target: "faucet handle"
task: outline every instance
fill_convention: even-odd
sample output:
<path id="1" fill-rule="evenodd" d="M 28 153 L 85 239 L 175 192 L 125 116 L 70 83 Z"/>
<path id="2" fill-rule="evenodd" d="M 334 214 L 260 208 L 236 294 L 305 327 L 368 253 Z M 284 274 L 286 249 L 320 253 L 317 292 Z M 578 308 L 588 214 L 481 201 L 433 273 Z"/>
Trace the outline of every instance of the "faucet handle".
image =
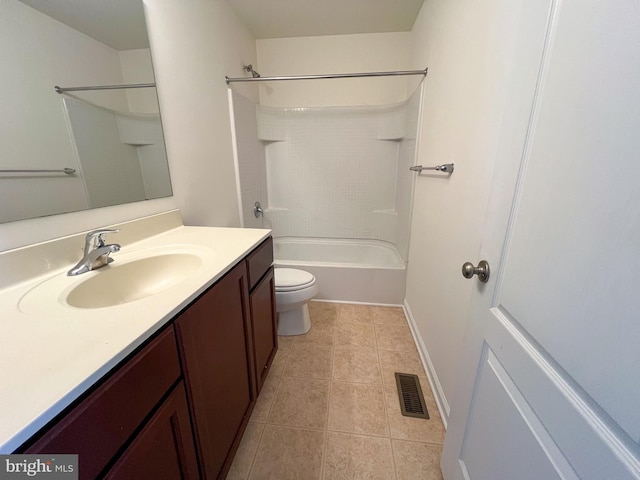
<path id="1" fill-rule="evenodd" d="M 85 255 L 88 253 L 91 248 L 98 248 L 104 246 L 104 242 L 103 235 L 110 233 L 116 233 L 120 231 L 119 229 L 97 229 L 87 233 L 85 239 L 85 247 L 84 251 Z"/>

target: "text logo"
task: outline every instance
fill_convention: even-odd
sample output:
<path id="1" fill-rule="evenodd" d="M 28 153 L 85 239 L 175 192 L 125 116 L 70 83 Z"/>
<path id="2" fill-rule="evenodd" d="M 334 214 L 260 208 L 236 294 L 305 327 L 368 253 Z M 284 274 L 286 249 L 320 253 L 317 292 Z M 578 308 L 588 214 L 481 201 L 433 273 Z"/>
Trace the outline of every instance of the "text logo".
<path id="1" fill-rule="evenodd" d="M 78 455 L 0 455 L 0 480 L 38 479 L 57 480 L 78 480 Z"/>

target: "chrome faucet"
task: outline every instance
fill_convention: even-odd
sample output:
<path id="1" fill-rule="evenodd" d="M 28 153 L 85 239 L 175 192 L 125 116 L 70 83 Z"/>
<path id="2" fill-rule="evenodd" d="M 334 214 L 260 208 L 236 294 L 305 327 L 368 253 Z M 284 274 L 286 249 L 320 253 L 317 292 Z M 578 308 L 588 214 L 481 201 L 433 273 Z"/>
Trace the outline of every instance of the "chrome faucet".
<path id="1" fill-rule="evenodd" d="M 87 233 L 85 238 L 84 253 L 83 258 L 66 274 L 69 276 L 79 275 L 106 265 L 114 260 L 108 256 L 113 252 L 118 252 L 121 248 L 119 244 L 105 244 L 103 235 L 110 233 L 117 233 L 120 229 L 99 229 Z"/>

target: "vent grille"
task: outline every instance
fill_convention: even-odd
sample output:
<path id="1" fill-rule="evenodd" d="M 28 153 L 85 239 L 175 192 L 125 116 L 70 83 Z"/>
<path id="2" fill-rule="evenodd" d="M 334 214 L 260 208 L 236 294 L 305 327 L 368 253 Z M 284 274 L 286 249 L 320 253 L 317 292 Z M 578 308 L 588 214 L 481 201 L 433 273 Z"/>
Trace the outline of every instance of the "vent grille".
<path id="1" fill-rule="evenodd" d="M 417 375 L 400 373 L 395 372 L 395 375 L 402 415 L 412 417 L 429 419 L 429 415 L 421 388 L 419 379 Z"/>

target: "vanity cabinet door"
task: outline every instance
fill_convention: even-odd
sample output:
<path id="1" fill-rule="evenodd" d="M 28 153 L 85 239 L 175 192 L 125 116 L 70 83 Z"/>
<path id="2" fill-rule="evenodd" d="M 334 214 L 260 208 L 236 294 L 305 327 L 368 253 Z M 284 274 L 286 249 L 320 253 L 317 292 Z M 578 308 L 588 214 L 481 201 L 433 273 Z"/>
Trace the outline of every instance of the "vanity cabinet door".
<path id="1" fill-rule="evenodd" d="M 108 473 L 105 479 L 120 480 L 159 479 L 164 478 L 194 480 L 198 478 L 198 469 L 188 409 L 183 383 L 181 381 L 167 399 L 149 421 Z"/>
<path id="2" fill-rule="evenodd" d="M 59 420 L 46 430 L 26 448 L 20 449 L 19 453 L 34 454 L 50 453 L 59 454 L 79 454 L 79 479 L 92 479 L 98 476 L 134 436 L 145 420 L 177 382 L 181 374 L 177 347 L 173 328 L 170 326 L 119 367 L 104 381 Z"/>
<path id="3" fill-rule="evenodd" d="M 260 391 L 277 350 L 277 336 L 274 275 L 273 267 L 270 267 L 265 275 L 253 290 L 250 295 L 251 314 L 255 356 L 255 367 L 256 371 L 258 392 Z"/>
<path id="4" fill-rule="evenodd" d="M 183 313 L 178 318 L 175 324 L 196 440 L 196 446 L 203 476 L 208 479 L 223 478 L 230 465 L 252 408 L 254 396 L 250 373 L 253 362 L 252 346 L 250 341 L 247 275 L 245 263 L 241 262 L 205 293 Z"/>

